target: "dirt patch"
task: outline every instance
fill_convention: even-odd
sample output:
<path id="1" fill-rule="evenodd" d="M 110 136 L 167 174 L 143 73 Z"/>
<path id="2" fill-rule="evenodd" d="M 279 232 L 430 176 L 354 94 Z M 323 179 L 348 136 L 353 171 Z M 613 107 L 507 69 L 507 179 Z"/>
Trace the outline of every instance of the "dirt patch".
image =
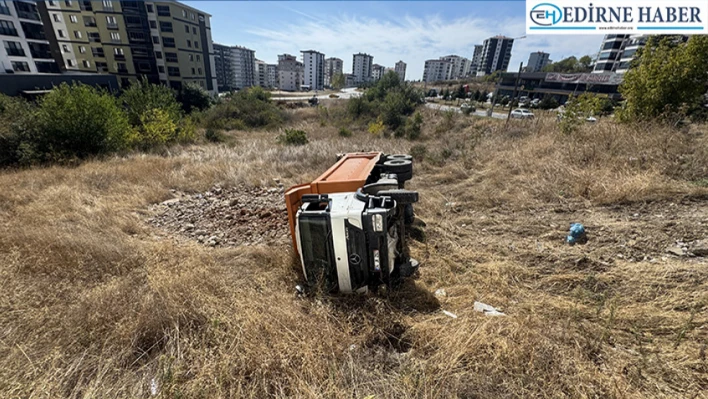
<path id="1" fill-rule="evenodd" d="M 241 245 L 249 245 L 287 243 L 288 231 L 287 212 L 284 201 L 282 188 L 269 188 L 240 186 L 231 188 L 223 188 L 217 186 L 203 193 L 190 194 L 173 190 L 174 198 L 149 207 L 154 216 L 147 219 L 150 224 L 172 234 L 193 240 L 212 247 L 229 247 Z"/>

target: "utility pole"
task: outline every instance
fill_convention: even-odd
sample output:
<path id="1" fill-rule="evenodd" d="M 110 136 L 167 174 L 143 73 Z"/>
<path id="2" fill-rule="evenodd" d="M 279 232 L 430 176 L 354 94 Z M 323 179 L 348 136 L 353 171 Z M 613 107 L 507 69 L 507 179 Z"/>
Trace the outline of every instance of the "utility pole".
<path id="1" fill-rule="evenodd" d="M 509 109 L 507 117 L 507 124 L 510 117 L 512 110 L 512 104 L 516 97 L 519 84 L 520 80 L 520 76 L 522 71 L 523 66 L 523 62 L 521 62 L 520 65 L 518 73 L 516 78 L 515 85 L 512 97 L 509 104 Z"/>

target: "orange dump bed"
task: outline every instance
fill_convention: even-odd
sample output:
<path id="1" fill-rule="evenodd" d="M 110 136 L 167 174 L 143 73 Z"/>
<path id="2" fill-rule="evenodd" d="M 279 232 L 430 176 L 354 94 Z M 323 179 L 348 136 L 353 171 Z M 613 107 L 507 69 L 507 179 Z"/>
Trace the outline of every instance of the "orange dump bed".
<path id="1" fill-rule="evenodd" d="M 291 234 L 295 251 L 297 251 L 297 246 L 295 236 L 296 215 L 298 210 L 302 203 L 301 200 L 302 196 L 308 194 L 325 194 L 347 192 L 353 192 L 364 186 L 370 174 L 382 155 L 382 152 L 372 152 L 370 153 L 350 153 L 345 155 L 336 163 L 324 173 L 312 182 L 291 187 L 285 192 L 285 198 Z"/>

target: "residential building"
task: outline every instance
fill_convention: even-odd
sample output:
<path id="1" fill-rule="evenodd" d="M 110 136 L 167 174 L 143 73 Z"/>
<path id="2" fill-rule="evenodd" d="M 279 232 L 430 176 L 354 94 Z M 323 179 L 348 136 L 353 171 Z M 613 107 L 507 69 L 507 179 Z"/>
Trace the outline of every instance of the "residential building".
<path id="1" fill-rule="evenodd" d="M 254 85 L 266 88 L 268 87 L 267 82 L 267 63 L 261 60 L 255 59 L 254 62 Z"/>
<path id="2" fill-rule="evenodd" d="M 61 70 L 67 71 L 116 74 L 120 85 L 124 87 L 139 79 L 146 79 L 152 83 L 162 83 L 178 90 L 186 83 L 198 84 L 213 94 L 218 92 L 209 14 L 175 1 L 115 1 L 111 0 L 93 1 L 86 0 L 76 1 L 39 1 L 38 6 L 55 59 Z"/>
<path id="3" fill-rule="evenodd" d="M 235 74 L 233 70 L 233 64 L 230 47 L 215 43 L 213 45 L 217 83 L 219 92 L 228 92 L 236 89 L 235 82 Z"/>
<path id="4" fill-rule="evenodd" d="M 395 65 L 394 71 L 398 74 L 401 81 L 405 81 L 406 69 L 407 66 L 405 62 L 401 61 L 398 61 Z"/>
<path id="5" fill-rule="evenodd" d="M 446 60 L 440 59 L 435 60 L 429 60 L 425 61 L 423 77 L 423 82 L 433 82 L 447 80 L 451 74 L 452 68 L 452 63 Z"/>
<path id="6" fill-rule="evenodd" d="M 272 88 L 273 88 L 277 87 L 278 77 L 277 69 L 277 65 L 275 64 L 267 64 L 266 67 L 266 81 L 267 87 Z"/>
<path id="7" fill-rule="evenodd" d="M 343 62 L 341 59 L 332 57 L 325 60 L 325 86 L 331 86 L 333 76 L 340 74 L 343 74 Z"/>
<path id="8" fill-rule="evenodd" d="M 365 83 L 371 81 L 372 77 L 373 56 L 363 53 L 358 53 L 353 55 L 353 68 L 352 75 L 354 75 L 356 84 Z"/>
<path id="9" fill-rule="evenodd" d="M 530 73 L 542 71 L 544 67 L 552 62 L 549 58 L 549 54 L 541 51 L 537 51 L 530 54 L 526 67 L 526 72 Z"/>
<path id="10" fill-rule="evenodd" d="M 346 74 L 344 75 L 345 79 L 345 87 L 355 87 L 357 84 L 356 76 L 352 74 Z"/>
<path id="11" fill-rule="evenodd" d="M 325 64 L 324 54 L 314 50 L 307 50 L 302 52 L 303 58 L 303 71 L 304 69 L 303 81 L 305 86 L 312 90 L 324 90 Z"/>
<path id="12" fill-rule="evenodd" d="M 467 58 L 456 55 L 449 55 L 440 58 L 451 63 L 451 67 L 450 74 L 447 79 L 461 79 L 466 77 L 470 74 L 471 61 Z"/>
<path id="13" fill-rule="evenodd" d="M 235 89 L 239 90 L 257 85 L 255 74 L 255 51 L 241 46 L 230 46 L 232 66 L 234 77 L 234 83 Z"/>
<path id="14" fill-rule="evenodd" d="M 297 57 L 288 54 L 278 55 L 278 89 L 285 91 L 300 91 L 303 83 L 304 66 L 301 62 L 297 61 Z"/>
<path id="15" fill-rule="evenodd" d="M 385 73 L 385 67 L 378 64 L 373 64 L 372 69 L 372 79 L 373 81 L 377 81 L 381 79 Z"/>
<path id="16" fill-rule="evenodd" d="M 480 56 L 480 61 L 477 66 L 477 76 L 482 76 L 494 73 L 496 71 L 506 71 L 508 67 L 514 40 L 515 39 L 503 36 L 497 36 L 486 39 L 483 44 L 482 52 Z"/>
<path id="17" fill-rule="evenodd" d="M 474 49 L 472 59 L 471 58 L 470 75 L 472 76 L 476 76 L 478 68 L 481 63 L 481 58 L 484 46 L 482 45 L 474 45 Z"/>
<path id="18" fill-rule="evenodd" d="M 621 74 L 627 72 L 636 56 L 638 50 L 644 47 L 649 39 L 650 35 L 635 34 L 631 35 L 605 35 L 596 59 L 593 73 L 617 72 Z M 686 42 L 690 36 L 686 35 L 670 35 L 672 39 L 678 42 Z"/>
<path id="19" fill-rule="evenodd" d="M 0 0 L 0 40 L 3 46 L 0 50 L 0 74 L 26 74 L 49 73 L 59 73 L 60 71 L 52 55 L 50 45 L 45 34 L 44 27 L 35 1 L 14 1 Z"/>

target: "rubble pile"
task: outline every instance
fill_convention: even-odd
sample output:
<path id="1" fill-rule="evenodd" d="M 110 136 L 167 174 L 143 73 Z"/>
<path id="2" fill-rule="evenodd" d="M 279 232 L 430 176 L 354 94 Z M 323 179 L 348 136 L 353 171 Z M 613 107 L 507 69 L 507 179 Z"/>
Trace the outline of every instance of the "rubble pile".
<path id="1" fill-rule="evenodd" d="M 204 193 L 189 194 L 173 190 L 174 198 L 149 207 L 153 216 L 147 219 L 150 224 L 173 234 L 197 241 L 212 247 L 225 247 L 242 245 L 275 244 L 288 244 L 289 234 L 287 216 L 282 185 L 277 188 L 250 187 L 242 186 L 227 188 L 216 186 Z"/>

